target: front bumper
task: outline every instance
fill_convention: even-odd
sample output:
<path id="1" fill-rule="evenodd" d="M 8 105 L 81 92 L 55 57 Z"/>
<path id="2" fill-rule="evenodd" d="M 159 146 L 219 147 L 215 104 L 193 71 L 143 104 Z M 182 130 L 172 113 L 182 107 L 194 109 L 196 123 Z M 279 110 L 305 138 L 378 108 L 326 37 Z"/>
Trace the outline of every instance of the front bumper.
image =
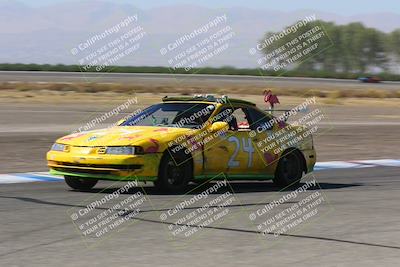
<path id="1" fill-rule="evenodd" d="M 53 151 L 49 151 L 47 154 L 48 167 L 50 168 L 50 173 L 55 175 L 70 176 L 93 178 L 101 180 L 111 180 L 126 181 L 130 180 L 153 181 L 157 179 L 159 165 L 162 155 L 161 153 L 156 153 L 140 155 L 117 155 L 81 154 Z"/>

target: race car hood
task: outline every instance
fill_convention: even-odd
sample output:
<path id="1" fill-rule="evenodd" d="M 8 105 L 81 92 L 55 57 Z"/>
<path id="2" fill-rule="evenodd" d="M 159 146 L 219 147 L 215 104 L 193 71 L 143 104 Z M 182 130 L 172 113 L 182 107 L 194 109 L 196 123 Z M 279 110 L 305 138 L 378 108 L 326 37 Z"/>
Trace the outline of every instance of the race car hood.
<path id="1" fill-rule="evenodd" d="M 112 146 L 122 146 L 137 145 L 146 147 L 150 145 L 159 144 L 165 144 L 185 134 L 192 134 L 197 130 L 188 129 L 184 128 L 166 127 L 138 126 L 117 126 L 112 128 L 76 133 L 63 137 L 57 140 L 58 143 L 74 146 L 89 146 L 93 147 Z"/>

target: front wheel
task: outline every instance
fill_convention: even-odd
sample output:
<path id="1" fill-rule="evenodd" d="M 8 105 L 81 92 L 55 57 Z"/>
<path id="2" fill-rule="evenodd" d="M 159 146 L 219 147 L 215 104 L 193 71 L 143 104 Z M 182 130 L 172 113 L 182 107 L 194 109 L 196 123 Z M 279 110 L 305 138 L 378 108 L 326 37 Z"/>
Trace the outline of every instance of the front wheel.
<path id="1" fill-rule="evenodd" d="M 76 177 L 68 176 L 64 176 L 65 181 L 68 186 L 69 186 L 73 189 L 83 191 L 89 190 L 91 189 L 97 184 L 98 180 L 94 179 L 87 179 Z"/>
<path id="2" fill-rule="evenodd" d="M 158 180 L 154 183 L 156 187 L 166 192 L 171 193 L 180 193 L 184 192 L 187 187 L 189 182 L 192 178 L 193 174 L 192 162 L 190 157 L 188 157 L 182 153 L 172 155 L 166 152 L 163 157 L 160 164 L 159 171 Z"/>
<path id="3" fill-rule="evenodd" d="M 301 179 L 303 175 L 303 170 L 301 156 L 298 152 L 293 150 L 281 157 L 278 164 L 275 174 L 274 182 L 277 186 L 281 187 L 294 186 L 299 184 Z"/>

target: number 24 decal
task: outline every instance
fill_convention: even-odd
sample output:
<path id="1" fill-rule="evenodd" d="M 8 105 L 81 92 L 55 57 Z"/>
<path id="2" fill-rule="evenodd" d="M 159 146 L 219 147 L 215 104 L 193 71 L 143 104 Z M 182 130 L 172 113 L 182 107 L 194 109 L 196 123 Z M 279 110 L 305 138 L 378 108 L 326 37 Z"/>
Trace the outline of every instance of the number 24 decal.
<path id="1" fill-rule="evenodd" d="M 235 137 L 236 136 L 232 136 L 228 138 L 228 141 L 231 142 L 235 143 L 235 149 L 233 153 L 228 162 L 228 166 L 231 167 L 239 167 L 240 163 L 239 161 L 235 160 L 239 152 L 241 147 L 239 138 Z M 248 153 L 248 162 L 247 166 L 248 168 L 252 167 L 253 161 L 253 154 L 255 150 L 254 150 L 251 139 L 249 138 L 242 138 L 243 150 L 243 151 Z"/>

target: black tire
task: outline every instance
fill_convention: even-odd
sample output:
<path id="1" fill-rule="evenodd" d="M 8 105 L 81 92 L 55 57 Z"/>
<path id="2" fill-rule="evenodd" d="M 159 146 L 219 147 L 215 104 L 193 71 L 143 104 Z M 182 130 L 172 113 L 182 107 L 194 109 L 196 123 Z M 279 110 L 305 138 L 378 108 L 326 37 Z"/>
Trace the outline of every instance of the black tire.
<path id="1" fill-rule="evenodd" d="M 86 191 L 91 189 L 97 184 L 98 180 L 94 179 L 88 178 L 87 179 L 83 178 L 68 176 L 64 176 L 65 181 L 67 185 L 71 187 L 73 189 L 81 191 Z"/>
<path id="2" fill-rule="evenodd" d="M 280 187 L 295 186 L 299 184 L 301 179 L 303 175 L 304 167 L 303 169 L 303 164 L 301 156 L 298 151 L 294 150 L 290 151 L 286 151 L 280 159 L 277 167 L 273 181 L 276 185 Z"/>
<path id="3" fill-rule="evenodd" d="M 188 156 L 183 153 L 177 153 L 172 155 L 168 150 L 164 155 L 161 161 L 159 168 L 158 180 L 154 182 L 155 186 L 159 189 L 164 192 L 171 193 L 180 193 L 184 192 L 187 188 L 189 183 L 192 179 L 193 175 L 193 164 L 190 156 Z"/>

